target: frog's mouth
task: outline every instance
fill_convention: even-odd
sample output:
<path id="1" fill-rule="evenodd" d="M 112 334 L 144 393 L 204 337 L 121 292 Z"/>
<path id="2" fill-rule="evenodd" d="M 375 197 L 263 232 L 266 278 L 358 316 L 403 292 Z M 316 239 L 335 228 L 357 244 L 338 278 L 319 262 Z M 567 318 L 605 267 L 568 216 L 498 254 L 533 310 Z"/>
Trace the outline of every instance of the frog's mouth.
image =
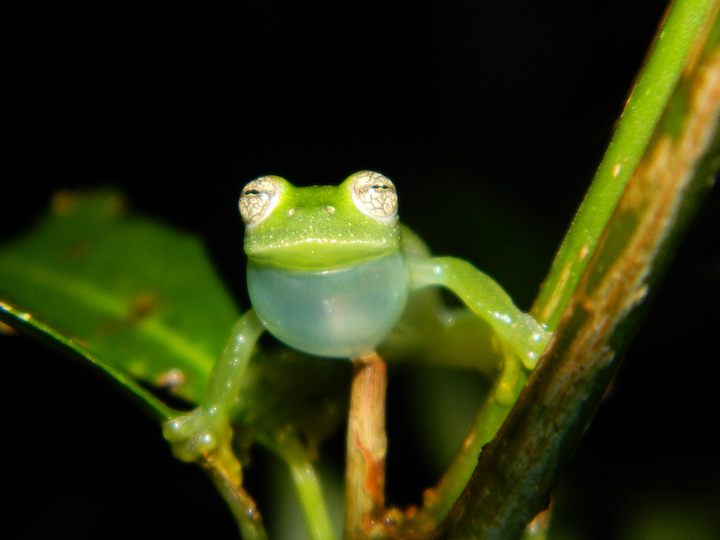
<path id="1" fill-rule="evenodd" d="M 331 240 L 309 238 L 304 240 L 291 243 L 258 249 L 251 249 L 246 246 L 246 250 L 249 260 L 258 264 L 282 268 L 303 270 L 329 270 L 371 260 L 397 251 L 397 247 L 374 243 L 358 242 L 348 242 L 336 243 Z"/>

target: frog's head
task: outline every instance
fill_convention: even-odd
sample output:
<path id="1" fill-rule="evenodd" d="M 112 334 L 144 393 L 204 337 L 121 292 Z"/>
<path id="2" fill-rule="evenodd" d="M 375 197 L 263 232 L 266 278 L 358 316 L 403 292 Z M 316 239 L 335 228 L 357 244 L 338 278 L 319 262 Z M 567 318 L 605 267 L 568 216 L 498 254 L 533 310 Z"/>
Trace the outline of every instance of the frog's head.
<path id="1" fill-rule="evenodd" d="M 389 179 L 377 172 L 361 171 L 350 176 L 338 186 L 295 187 L 283 178 L 276 176 L 265 176 L 252 181 L 243 188 L 239 203 L 240 212 L 246 227 L 244 246 L 248 257 L 256 262 L 297 269 L 328 269 L 392 253 L 400 249 L 400 233 L 397 215 L 398 201 L 395 187 Z"/>

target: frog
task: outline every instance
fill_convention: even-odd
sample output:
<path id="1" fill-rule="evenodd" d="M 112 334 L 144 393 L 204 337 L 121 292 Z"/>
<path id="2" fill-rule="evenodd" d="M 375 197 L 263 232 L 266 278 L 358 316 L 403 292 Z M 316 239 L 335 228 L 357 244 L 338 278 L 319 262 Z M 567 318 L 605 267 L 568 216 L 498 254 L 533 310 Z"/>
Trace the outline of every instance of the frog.
<path id="1" fill-rule="evenodd" d="M 236 399 L 253 349 L 265 331 L 293 350 L 332 361 L 364 358 L 374 354 L 390 357 L 434 355 L 445 361 L 470 365 L 483 362 L 461 347 L 454 347 L 458 334 L 452 330 L 477 321 L 490 335 L 502 361 L 500 366 L 484 366 L 502 379 L 496 391 L 499 400 L 513 401 L 513 386 L 519 369 L 533 370 L 550 337 L 548 330 L 531 316 L 518 308 L 501 286 L 466 260 L 448 256 L 433 256 L 418 235 L 398 220 L 398 192 L 393 182 L 381 173 L 367 170 L 355 172 L 338 185 L 295 186 L 280 176 L 264 176 L 251 181 L 242 190 L 238 205 L 245 226 L 244 249 L 247 256 L 247 287 L 252 307 L 236 322 L 224 351 L 212 369 L 204 400 L 192 411 L 179 414 L 165 423 L 162 433 L 171 444 L 174 455 L 185 462 L 211 456 L 231 465 L 231 474 L 239 479 L 240 467 L 232 456 L 231 407 Z M 436 290 L 443 287 L 458 298 L 465 308 L 445 309 Z"/>

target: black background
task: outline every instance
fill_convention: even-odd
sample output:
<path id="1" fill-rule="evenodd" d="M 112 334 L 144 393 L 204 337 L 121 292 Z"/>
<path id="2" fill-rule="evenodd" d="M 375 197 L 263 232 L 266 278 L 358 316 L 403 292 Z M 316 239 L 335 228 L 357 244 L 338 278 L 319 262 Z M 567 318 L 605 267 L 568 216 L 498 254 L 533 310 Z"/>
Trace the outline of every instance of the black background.
<path id="1" fill-rule="evenodd" d="M 465 257 L 499 280 L 522 307 L 528 307 L 601 157 L 632 82 L 665 7 L 661 0 L 520 2 L 454 2 L 405 6 L 368 2 L 327 6 L 268 2 L 213 5 L 98 3 L 92 7 L 28 8 L 7 19 L 11 32 L 3 69 L 5 149 L 0 195 L 0 235 L 7 240 L 30 225 L 58 189 L 111 184 L 126 191 L 135 208 L 202 236 L 239 304 L 245 306 L 241 228 L 235 205 L 242 184 L 261 174 L 280 174 L 296 184 L 337 183 L 356 170 L 369 168 L 385 172 L 399 186 L 402 219 L 428 240 L 433 251 Z M 720 467 L 718 463 L 716 377 L 720 266 L 718 197 L 715 193 L 687 237 L 611 392 L 558 491 L 559 523 L 584 538 L 630 538 L 633 524 L 655 510 L 701 524 L 720 503 Z M 3 377 L 3 453 L 4 521 L 23 538 L 97 538 L 109 532 L 147 537 L 234 537 L 234 522 L 200 471 L 173 461 L 157 427 L 116 391 L 85 369 L 25 338 L 0 336 Z M 389 474 L 415 487 L 417 473 L 391 461 Z M 418 498 L 417 493 L 397 496 L 403 504 Z"/>

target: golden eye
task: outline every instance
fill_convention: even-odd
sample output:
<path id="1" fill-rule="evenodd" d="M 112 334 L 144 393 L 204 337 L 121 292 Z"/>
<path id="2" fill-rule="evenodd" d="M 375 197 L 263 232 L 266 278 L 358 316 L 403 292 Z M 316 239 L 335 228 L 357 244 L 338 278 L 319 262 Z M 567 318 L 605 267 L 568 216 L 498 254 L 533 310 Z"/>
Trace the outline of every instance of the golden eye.
<path id="1" fill-rule="evenodd" d="M 379 173 L 371 171 L 362 171 L 354 174 L 350 189 L 356 207 L 365 214 L 381 222 L 388 222 L 395 218 L 398 208 L 398 198 L 395 186 L 388 178 Z"/>
<path id="2" fill-rule="evenodd" d="M 269 215 L 278 203 L 281 189 L 278 181 L 278 177 L 272 176 L 264 176 L 250 182 L 243 188 L 239 202 L 239 208 L 241 216 L 247 227 L 251 227 L 259 223 Z"/>

